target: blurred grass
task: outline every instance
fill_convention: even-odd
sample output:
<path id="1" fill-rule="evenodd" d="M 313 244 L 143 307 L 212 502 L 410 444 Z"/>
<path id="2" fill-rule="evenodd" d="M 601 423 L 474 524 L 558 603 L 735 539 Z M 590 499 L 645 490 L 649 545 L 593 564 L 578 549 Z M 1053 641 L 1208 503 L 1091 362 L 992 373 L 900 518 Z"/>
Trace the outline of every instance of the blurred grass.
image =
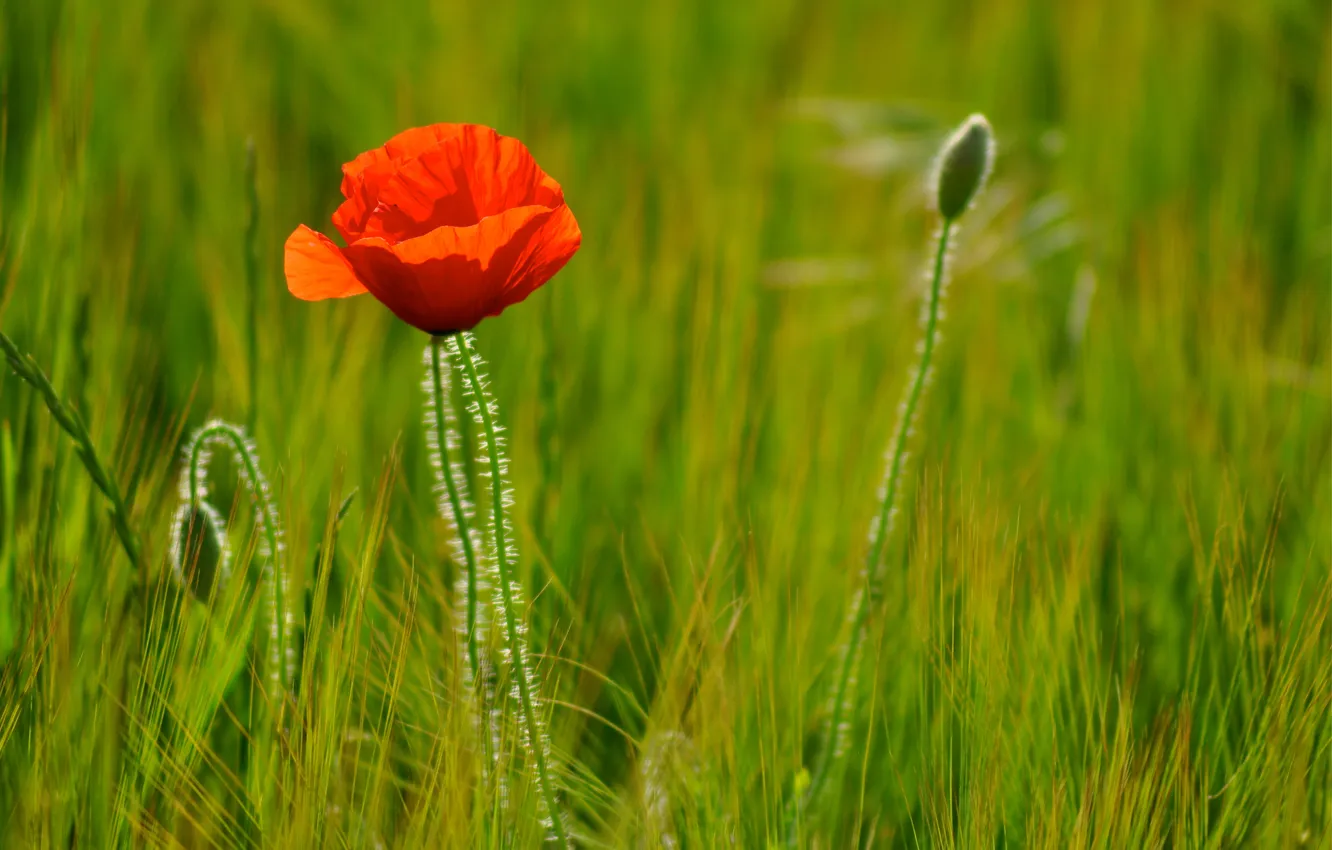
<path id="1" fill-rule="evenodd" d="M 324 229 L 338 197 L 338 165 L 406 126 L 444 120 L 485 123 L 524 140 L 564 189 L 585 233 L 583 251 L 545 290 L 478 330 L 511 439 L 522 564 L 576 831 L 588 845 L 762 845 L 780 840 L 783 805 L 810 755 L 911 346 L 930 229 L 922 176 L 943 129 L 973 110 L 987 112 L 1001 141 L 995 184 L 963 226 L 934 385 L 923 408 L 903 523 L 852 736 L 858 764 L 800 840 L 821 846 L 1324 846 L 1332 837 L 1332 90 L 1332 14 L 1320 2 L 812 2 L 357 3 L 260 0 L 216 4 L 16 0 L 0 8 L 0 322 L 80 411 L 122 485 L 152 570 L 138 633 L 111 633 L 132 577 L 95 490 L 38 400 L 9 373 L 0 378 L 0 841 L 7 845 L 361 846 L 483 843 L 455 678 L 447 537 L 434 509 L 418 390 L 421 337 L 368 298 L 309 306 L 284 292 L 281 241 L 301 221 Z M 165 562 L 181 433 L 212 415 L 244 420 L 251 410 L 308 607 L 298 733 L 277 742 L 257 736 L 246 649 L 255 611 L 242 581 L 208 612 L 169 587 Z M 249 397 L 246 138 L 255 137 L 260 212 L 257 399 Z M 532 789 L 519 786 L 488 841 L 527 847 L 539 835 Z M 361 491 L 331 550 L 330 517 L 353 486 Z"/>

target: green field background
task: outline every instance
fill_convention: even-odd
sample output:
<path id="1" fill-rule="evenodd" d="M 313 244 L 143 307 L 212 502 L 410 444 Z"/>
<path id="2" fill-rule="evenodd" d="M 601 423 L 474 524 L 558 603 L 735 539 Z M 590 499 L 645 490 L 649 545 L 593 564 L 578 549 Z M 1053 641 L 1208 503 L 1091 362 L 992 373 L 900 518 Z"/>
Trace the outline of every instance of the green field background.
<path id="1" fill-rule="evenodd" d="M 368 297 L 310 304 L 288 296 L 281 244 L 300 222 L 329 232 L 343 163 L 409 125 L 479 122 L 521 139 L 563 188 L 583 231 L 583 249 L 547 287 L 476 330 L 510 438 L 520 563 L 569 821 L 583 846 L 1051 847 L 1330 846 L 1332 824 L 1332 12 L 1322 0 L 937 0 L 617 0 L 101 2 L 6 0 L 0 10 L 0 325 L 83 415 L 130 503 L 147 565 L 135 576 L 71 444 L 26 384 L 0 376 L 0 844 L 7 846 L 534 846 L 542 831 L 520 757 L 506 802 L 476 802 L 456 675 L 450 547 L 435 506 L 422 417 L 422 335 Z M 246 614 L 228 618 L 173 590 L 166 564 L 181 445 L 209 416 L 250 424 L 284 522 L 307 663 L 324 696 L 302 696 L 300 745 L 257 735 Z M 886 448 L 918 337 L 918 305 L 934 230 L 925 177 L 947 130 L 975 110 L 989 116 L 999 144 L 992 184 L 959 229 L 934 377 L 918 421 L 884 597 L 872 621 L 844 772 L 791 836 L 784 820 L 814 758 L 845 613 L 857 585 Z M 245 256 L 248 139 L 254 139 L 258 209 L 257 359 L 251 364 Z M 253 550 L 252 516 L 227 463 L 213 480 L 244 569 Z M 313 567 L 332 512 L 355 489 L 326 583 Z"/>

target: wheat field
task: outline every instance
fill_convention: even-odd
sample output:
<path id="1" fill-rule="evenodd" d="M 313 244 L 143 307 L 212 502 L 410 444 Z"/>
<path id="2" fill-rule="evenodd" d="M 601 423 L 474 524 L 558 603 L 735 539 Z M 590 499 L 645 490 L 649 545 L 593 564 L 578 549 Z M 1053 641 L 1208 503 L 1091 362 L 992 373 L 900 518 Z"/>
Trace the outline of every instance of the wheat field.
<path id="1" fill-rule="evenodd" d="M 1332 845 L 1332 7 L 1317 0 L 989 0 L 643 0 L 101 2 L 97 0 L 7 0 L 0 7 L 0 328 L 50 381 L 50 397 L 7 366 L 0 375 L 0 845 L 7 847 L 530 847 L 551 840 L 550 816 L 509 667 L 494 670 L 494 713 L 477 713 L 469 694 L 453 529 L 438 504 L 421 364 L 430 340 L 368 297 L 306 305 L 286 292 L 282 243 L 300 222 L 323 230 L 339 200 L 339 166 L 405 128 L 443 121 L 483 123 L 522 140 L 561 186 L 583 232 L 582 250 L 546 287 L 475 330 L 508 446 L 514 577 L 558 814 L 570 845 L 589 847 L 1326 847 Z M 953 236 L 940 338 L 917 414 L 832 771 L 824 777 L 829 701 L 878 506 L 876 492 L 916 356 L 938 217 L 931 209 L 930 165 L 947 132 L 974 111 L 987 115 L 998 143 L 991 179 Z M 214 418 L 243 426 L 257 469 L 219 442 L 206 478 L 232 557 L 205 594 L 173 570 L 172 544 L 192 434 Z M 463 417 L 460 479 L 484 487 L 487 444 Z M 275 646 L 264 589 L 278 561 L 291 631 Z M 444 390 L 463 410 L 467 375 L 453 371 Z M 290 653 L 290 676 L 272 683 L 277 648 Z"/>

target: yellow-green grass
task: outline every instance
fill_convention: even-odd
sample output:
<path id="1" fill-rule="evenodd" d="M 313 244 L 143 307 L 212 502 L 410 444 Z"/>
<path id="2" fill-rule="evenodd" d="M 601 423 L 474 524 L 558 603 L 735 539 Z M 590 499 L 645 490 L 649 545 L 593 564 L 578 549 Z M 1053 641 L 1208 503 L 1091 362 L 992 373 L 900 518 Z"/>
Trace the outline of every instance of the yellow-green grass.
<path id="1" fill-rule="evenodd" d="M 192 3 L 11 0 L 0 7 L 0 324 L 83 417 L 130 510 L 145 567 L 134 576 L 97 490 L 39 396 L 7 371 L 0 379 L 0 838 L 3 846 L 532 846 L 543 830 L 512 704 L 499 755 L 512 765 L 507 805 L 482 795 L 458 645 L 448 524 L 437 513 L 419 386 L 424 338 L 367 297 L 310 306 L 286 295 L 281 243 L 300 221 L 324 229 L 338 199 L 338 165 L 407 126 L 445 120 L 485 123 L 522 139 L 563 187 L 584 231 L 584 248 L 550 286 L 477 330 L 510 441 L 518 551 L 567 820 L 579 843 L 594 846 L 763 846 L 785 842 L 788 806 L 815 762 L 846 609 L 856 589 L 883 459 L 912 357 L 933 221 L 924 188 L 930 156 L 946 129 L 974 110 L 988 114 L 1000 145 L 992 186 L 960 226 L 933 383 L 920 409 L 882 601 L 872 621 L 848 734 L 850 767 L 799 824 L 796 843 L 813 846 L 1326 846 L 1332 829 L 1332 15 L 1322 2 L 955 2 L 620 0 L 366 3 L 280 0 Z M 283 524 L 304 651 L 286 728 L 265 707 L 258 540 L 236 469 L 214 463 L 213 501 L 232 521 L 235 581 L 206 608 L 172 584 L 167 556 L 183 444 L 209 417 L 252 423 Z M 259 205 L 256 397 L 250 394 L 246 139 L 255 138 Z"/>

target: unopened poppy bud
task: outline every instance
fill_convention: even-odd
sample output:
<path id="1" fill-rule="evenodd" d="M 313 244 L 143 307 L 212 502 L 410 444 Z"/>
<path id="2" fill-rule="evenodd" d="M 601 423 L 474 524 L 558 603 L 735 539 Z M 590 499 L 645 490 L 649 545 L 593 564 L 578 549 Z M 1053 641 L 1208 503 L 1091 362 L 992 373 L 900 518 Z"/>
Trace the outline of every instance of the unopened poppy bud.
<path id="1" fill-rule="evenodd" d="M 181 585 L 200 601 L 207 602 L 219 580 L 225 580 L 229 570 L 229 556 L 220 517 L 214 509 L 204 502 L 196 506 L 184 505 L 178 513 L 172 537 L 172 553 L 174 572 Z"/>
<path id="2" fill-rule="evenodd" d="M 993 157 L 993 133 L 985 117 L 977 113 L 969 117 L 949 138 L 940 152 L 937 170 L 937 198 L 938 210 L 945 221 L 955 220 L 966 210 L 987 179 Z"/>

